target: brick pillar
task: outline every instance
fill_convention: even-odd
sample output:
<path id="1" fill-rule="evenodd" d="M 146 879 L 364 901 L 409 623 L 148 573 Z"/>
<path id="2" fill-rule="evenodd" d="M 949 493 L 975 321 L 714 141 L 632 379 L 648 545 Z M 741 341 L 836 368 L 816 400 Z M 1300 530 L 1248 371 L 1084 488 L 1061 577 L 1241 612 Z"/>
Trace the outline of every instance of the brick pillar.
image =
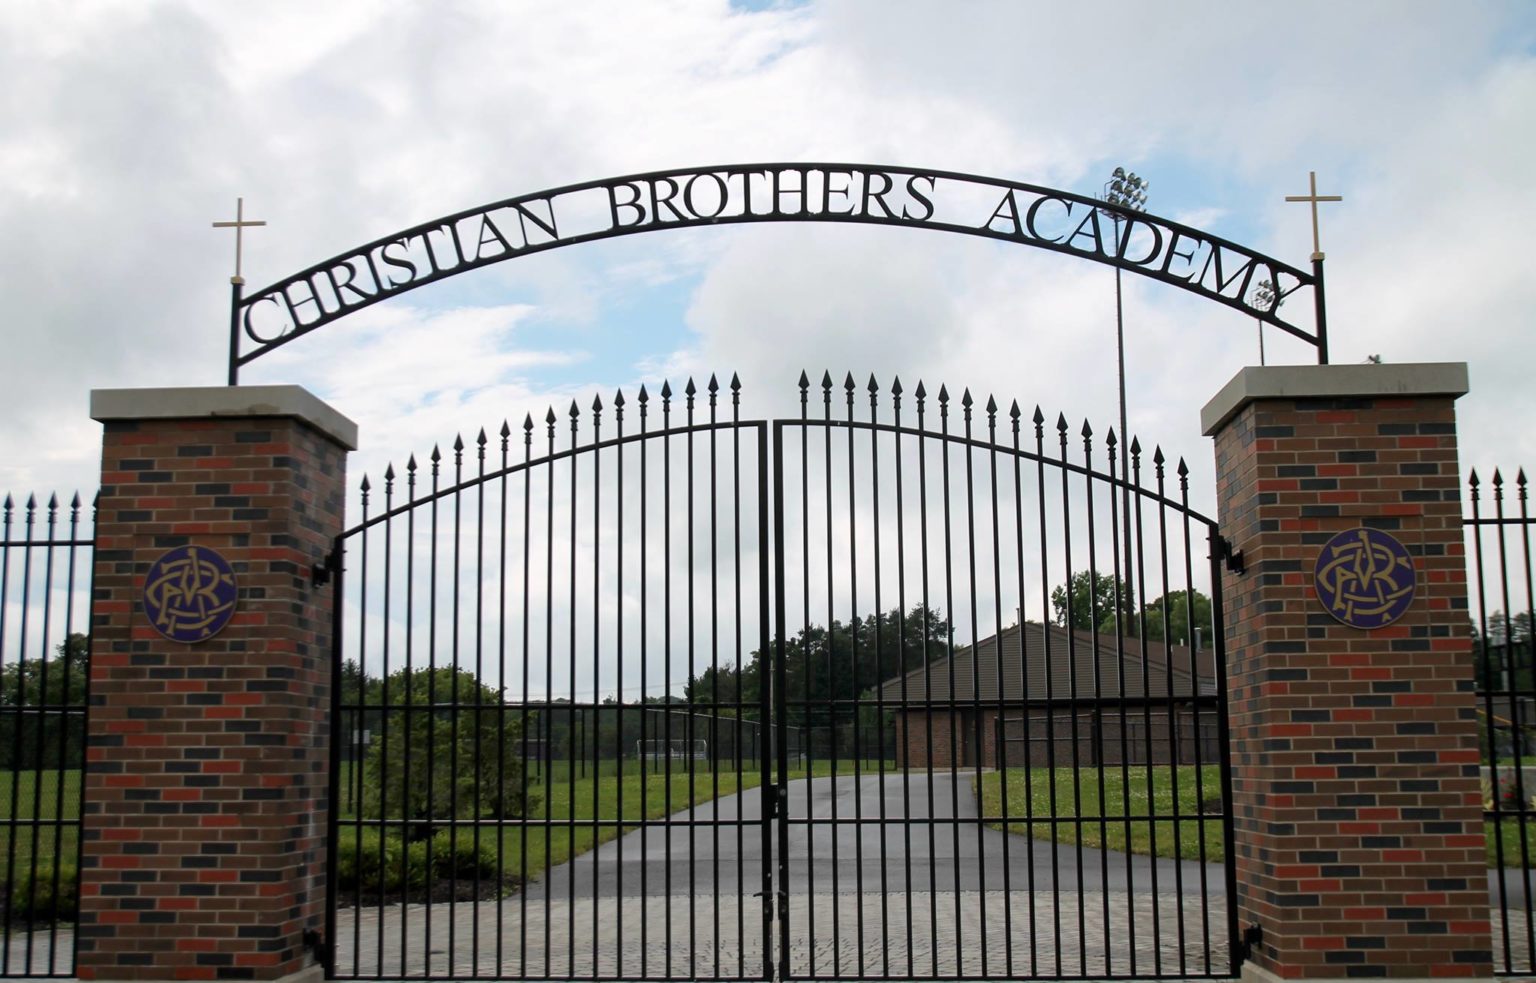
<path id="1" fill-rule="evenodd" d="M 323 929 L 332 593 L 311 587 L 311 570 L 341 529 L 346 452 L 356 446 L 356 426 L 298 386 L 94 391 L 91 416 L 104 424 L 101 495 L 97 525 L 78 969 L 81 979 L 271 979 L 319 973 L 311 947 Z M 231 564 L 238 583 L 238 605 L 227 627 L 208 639 L 185 645 L 165 638 L 145 616 L 146 572 L 169 549 L 185 544 L 218 552 Z"/>
<path id="2" fill-rule="evenodd" d="M 1263 933 L 1244 967 L 1245 979 L 1379 977 L 1492 977 L 1472 655 L 1468 627 L 1454 400 L 1468 390 L 1464 363 L 1246 368 L 1202 412 L 1205 432 L 1215 438 L 1220 522 L 1248 569 L 1224 581 L 1239 927 Z M 1416 573 L 1416 592 L 1405 614 L 1385 627 L 1351 628 L 1330 614 L 1319 597 L 1313 573 L 1325 544 L 1338 533 L 1362 527 L 1387 532 L 1405 546 Z"/>

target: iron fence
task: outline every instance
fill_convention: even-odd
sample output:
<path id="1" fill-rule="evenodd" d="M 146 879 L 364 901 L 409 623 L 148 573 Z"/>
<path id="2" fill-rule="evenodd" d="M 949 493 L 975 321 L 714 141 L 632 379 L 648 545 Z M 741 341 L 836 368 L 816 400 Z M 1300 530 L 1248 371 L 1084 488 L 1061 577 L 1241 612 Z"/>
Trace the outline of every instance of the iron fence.
<path id="1" fill-rule="evenodd" d="M 20 507 L 9 494 L 0 507 L 0 977 L 73 976 L 75 960 L 73 925 L 78 904 L 85 727 L 89 670 L 89 587 L 94 546 L 92 535 L 82 527 L 82 504 L 78 496 L 62 507 L 55 495 L 42 505 L 32 496 Z"/>
<path id="2" fill-rule="evenodd" d="M 1474 470 L 1469 479 L 1470 515 L 1467 519 L 1473 611 L 1472 625 L 1484 794 L 1484 820 L 1487 833 L 1496 970 L 1505 975 L 1529 975 L 1536 971 L 1536 915 L 1533 911 L 1533 861 L 1536 857 L 1536 637 L 1532 634 L 1533 587 L 1532 544 L 1533 519 L 1529 513 L 1527 478 L 1522 469 L 1511 484 L 1497 470 L 1485 487 Z"/>
<path id="3" fill-rule="evenodd" d="M 1237 967 L 1220 615 L 1222 544 L 1213 524 L 1188 506 L 1187 470 L 1155 451 L 1145 472 L 1140 443 L 1131 447 L 1132 475 L 1118 475 L 1116 435 L 1096 443 L 1093 432 L 970 396 L 842 380 L 823 375 L 819 391 L 802 375 L 799 419 L 774 421 L 775 711 L 781 721 L 831 720 L 839 740 L 827 775 L 784 784 L 777 837 L 779 979 L 1229 977 Z M 1007 760 L 997 741 L 1000 720 L 1040 709 L 1097 715 L 1117 723 L 1114 765 L 1074 728 L 1045 734 L 1045 759 Z M 1158 758 L 1153 720 L 1167 714 L 1190 716 L 1193 733 L 1217 732 L 1217 744 L 1191 740 L 1189 766 Z M 1202 650 L 1187 643 L 1202 632 L 1215 643 Z"/>
<path id="4" fill-rule="evenodd" d="M 1116 448 L 1045 427 L 987 407 L 980 434 L 970 398 L 927 405 L 919 385 L 914 426 L 871 385 L 868 411 L 857 414 L 851 377 L 834 413 L 832 380 L 824 376 L 819 419 L 802 378 L 800 419 L 742 421 L 737 384 L 644 394 L 509 427 L 360 483 L 362 520 L 337 541 L 338 603 L 329 971 L 340 978 L 724 979 L 1226 977 L 1235 967 L 1225 740 L 1220 639 L 1220 538 L 1189 505 L 1185 471 L 1154 453 L 1145 480 L 1139 445 L 1129 480 L 1115 473 Z M 999 721 L 1043 707 L 1117 720 L 1118 757 L 1093 753 L 1076 728 L 1045 736 L 1047 759 L 1010 761 Z M 1047 624 L 1059 583 L 1064 625 Z M 1172 716 L 1177 734 L 1160 738 L 1155 721 Z"/>

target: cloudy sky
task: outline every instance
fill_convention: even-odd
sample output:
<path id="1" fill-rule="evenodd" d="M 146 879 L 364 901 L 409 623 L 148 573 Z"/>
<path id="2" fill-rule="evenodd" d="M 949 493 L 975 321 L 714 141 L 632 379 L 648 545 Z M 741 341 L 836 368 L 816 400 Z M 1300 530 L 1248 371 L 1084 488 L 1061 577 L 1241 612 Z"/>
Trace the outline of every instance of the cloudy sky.
<path id="1" fill-rule="evenodd" d="M 248 235 L 245 273 L 253 288 L 394 230 L 500 197 L 645 169 L 766 160 L 848 160 L 955 169 L 1094 194 L 1117 163 L 1152 179 L 1149 209 L 1305 266 L 1311 243 L 1306 207 L 1283 202 L 1316 170 L 1322 192 L 1344 195 L 1322 218 L 1335 362 L 1466 360 L 1474 389 L 1461 405 L 1465 465 L 1536 463 L 1532 412 L 1530 314 L 1536 294 L 1525 237 L 1536 214 L 1531 107 L 1536 105 L 1535 16 L 1524 3 L 1296 3 L 1283 18 L 1260 6 L 1223 4 L 613 2 L 21 3 L 0 9 L 0 41 L 11 82 L 0 108 L 0 294 L 7 302 L 3 359 L 8 424 L 0 431 L 0 489 L 41 490 L 92 486 L 100 431 L 86 413 L 91 388 L 222 383 L 231 235 L 209 228 L 244 195 L 248 215 L 270 223 Z M 302 382 L 362 425 L 355 472 L 550 403 L 693 373 L 741 371 L 748 412 L 779 412 L 801 368 L 942 382 L 1113 424 L 1113 273 L 1103 266 L 1020 247 L 922 231 L 818 225 L 769 225 L 643 235 L 521 258 L 374 306 L 250 366 L 245 382 Z M 1252 320 L 1150 280 L 1126 278 L 1130 427 L 1208 477 L 1210 450 L 1198 427 L 1198 408 L 1259 351 Z M 1270 334 L 1270 361 L 1308 362 L 1311 349 Z"/>

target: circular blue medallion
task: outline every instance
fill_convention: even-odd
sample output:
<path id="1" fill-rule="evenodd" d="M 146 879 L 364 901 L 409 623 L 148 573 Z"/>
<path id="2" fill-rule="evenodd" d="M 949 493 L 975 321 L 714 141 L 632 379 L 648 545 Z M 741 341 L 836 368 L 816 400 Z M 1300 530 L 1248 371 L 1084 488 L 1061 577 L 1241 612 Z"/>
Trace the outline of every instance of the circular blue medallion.
<path id="1" fill-rule="evenodd" d="M 1359 629 L 1379 628 L 1394 622 L 1404 614 L 1412 603 L 1416 587 L 1416 574 L 1411 556 L 1400 541 L 1382 530 L 1361 527 L 1338 533 L 1324 546 L 1316 562 L 1314 580 L 1318 598 L 1331 615 L 1344 624 Z"/>
<path id="2" fill-rule="evenodd" d="M 208 639 L 227 625 L 236 608 L 237 588 L 234 572 L 226 559 L 216 551 L 206 547 L 188 545 L 171 549 L 152 564 L 146 577 L 143 595 L 144 610 L 149 621 L 161 634 L 172 641 L 190 644 Z"/>

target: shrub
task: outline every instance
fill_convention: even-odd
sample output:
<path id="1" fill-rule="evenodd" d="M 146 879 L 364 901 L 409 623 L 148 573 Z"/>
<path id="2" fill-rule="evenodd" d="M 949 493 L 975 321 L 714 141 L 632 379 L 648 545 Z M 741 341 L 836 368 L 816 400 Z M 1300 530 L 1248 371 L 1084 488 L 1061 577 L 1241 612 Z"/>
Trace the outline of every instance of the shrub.
<path id="1" fill-rule="evenodd" d="M 46 923 L 56 921 L 74 921 L 78 911 L 78 873 L 75 864 L 68 862 L 59 862 L 57 868 L 57 893 L 55 893 L 55 862 L 50 860 L 40 860 L 36 868 L 35 877 L 30 863 L 17 870 L 9 894 L 9 918 L 14 923 Z"/>
<path id="2" fill-rule="evenodd" d="M 360 896 L 364 902 L 382 896 L 388 900 L 427 901 L 427 889 L 444 890 L 455 882 L 461 887 L 472 883 L 478 875 L 483 888 L 500 889 L 501 874 L 495 836 L 482 832 L 477 848 L 473 829 L 443 829 L 430 838 L 407 843 L 396 833 L 381 834 L 377 829 L 363 829 L 360 836 L 355 832 L 344 832 L 336 849 L 337 885 L 341 900 Z"/>
<path id="3" fill-rule="evenodd" d="M 389 702 L 396 707 L 368 750 L 364 763 L 363 814 L 368 817 L 424 821 L 412 840 L 431 831 L 431 821 L 454 818 L 520 818 L 537 804 L 533 793 L 524 793 L 521 714 L 502 713 L 499 693 L 479 683 L 470 672 L 449 668 L 396 671 L 386 680 Z"/>

